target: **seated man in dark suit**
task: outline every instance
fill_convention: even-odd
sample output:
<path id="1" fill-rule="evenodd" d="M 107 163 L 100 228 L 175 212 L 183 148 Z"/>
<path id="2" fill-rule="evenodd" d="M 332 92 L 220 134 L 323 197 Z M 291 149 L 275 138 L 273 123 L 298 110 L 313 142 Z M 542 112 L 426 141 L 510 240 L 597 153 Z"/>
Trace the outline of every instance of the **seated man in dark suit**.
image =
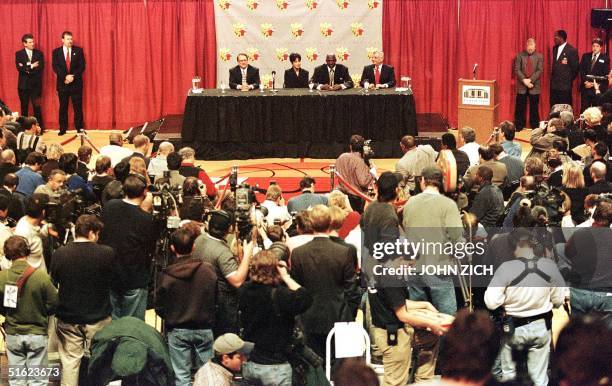
<path id="1" fill-rule="evenodd" d="M 341 64 L 336 64 L 337 60 L 335 54 L 326 54 L 326 64 L 315 68 L 312 81 L 317 85 L 317 90 L 336 91 L 351 88 L 354 86 L 353 82 L 347 67 Z"/>
<path id="2" fill-rule="evenodd" d="M 297 53 L 292 53 L 289 57 L 292 67 L 286 70 L 284 74 L 284 88 L 304 88 L 308 87 L 309 77 L 309 73 L 307 70 L 301 69 L 301 55 Z"/>
<path id="3" fill-rule="evenodd" d="M 370 88 L 390 88 L 394 87 L 396 83 L 395 78 L 394 67 L 384 64 L 383 65 L 384 55 L 383 51 L 378 51 L 373 54 L 372 61 L 372 65 L 365 66 L 362 73 L 360 84 L 363 87 L 366 80 L 368 81 Z"/>
<path id="4" fill-rule="evenodd" d="M 229 70 L 229 84 L 231 89 L 246 91 L 259 88 L 260 80 L 259 69 L 248 64 L 248 56 L 241 52 L 237 57 L 238 65 Z"/>

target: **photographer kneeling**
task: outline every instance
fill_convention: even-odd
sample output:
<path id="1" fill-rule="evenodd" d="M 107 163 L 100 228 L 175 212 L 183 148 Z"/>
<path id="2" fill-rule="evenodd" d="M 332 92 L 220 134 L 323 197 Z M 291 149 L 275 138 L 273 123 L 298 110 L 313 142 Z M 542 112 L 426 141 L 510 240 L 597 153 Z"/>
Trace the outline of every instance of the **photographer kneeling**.
<path id="1" fill-rule="evenodd" d="M 251 280 L 239 289 L 241 320 L 245 339 L 255 344 L 248 363 L 243 366 L 243 375 L 247 381 L 258 381 L 265 386 L 269 385 L 290 386 L 292 382 L 292 368 L 288 361 L 289 351 L 295 323 L 295 317 L 308 309 L 312 303 L 312 298 L 306 289 L 293 280 L 287 271 L 286 263 L 280 261 L 275 253 L 271 251 L 261 251 L 254 256 L 250 271 Z"/>

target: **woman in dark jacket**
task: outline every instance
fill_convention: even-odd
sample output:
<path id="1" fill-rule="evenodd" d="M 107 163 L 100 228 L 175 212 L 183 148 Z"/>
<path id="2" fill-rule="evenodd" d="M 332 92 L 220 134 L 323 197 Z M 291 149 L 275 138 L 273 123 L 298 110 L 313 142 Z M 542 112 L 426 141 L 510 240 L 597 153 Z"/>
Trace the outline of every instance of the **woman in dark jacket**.
<path id="1" fill-rule="evenodd" d="M 584 178 L 581 167 L 574 163 L 569 163 L 564 166 L 561 190 L 567 194 L 571 200 L 571 217 L 575 224 L 579 224 L 585 221 L 584 204 L 585 199 L 588 194 L 588 190 L 585 187 Z"/>
<path id="2" fill-rule="evenodd" d="M 286 70 L 284 76 L 284 88 L 308 88 L 308 79 L 309 72 L 301 68 L 301 55 L 297 53 L 292 53 L 289 57 L 292 67 Z"/>
<path id="3" fill-rule="evenodd" d="M 276 253 L 265 249 L 254 256 L 250 270 L 250 281 L 239 288 L 239 296 L 242 328 L 244 328 L 244 339 L 254 343 L 254 348 L 247 363 L 243 367 L 243 375 L 247 381 L 258 381 L 265 386 L 269 385 L 292 386 L 292 369 L 288 361 L 288 349 L 294 329 L 295 317 L 308 309 L 313 301 L 308 292 L 290 277 L 287 271 L 287 266 L 285 262 L 279 260 Z"/>

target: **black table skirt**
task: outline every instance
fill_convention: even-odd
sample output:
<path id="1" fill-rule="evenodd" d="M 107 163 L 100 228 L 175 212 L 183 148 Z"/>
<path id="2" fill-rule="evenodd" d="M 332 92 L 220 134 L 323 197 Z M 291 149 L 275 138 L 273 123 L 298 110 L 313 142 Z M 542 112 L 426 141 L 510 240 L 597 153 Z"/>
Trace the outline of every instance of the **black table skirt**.
<path id="1" fill-rule="evenodd" d="M 377 159 L 401 156 L 399 141 L 403 135 L 417 135 L 415 102 L 413 96 L 391 90 L 380 90 L 364 94 L 362 90 L 353 89 L 336 92 L 310 92 L 306 89 L 283 89 L 276 93 L 255 91 L 245 92 L 229 89 L 224 95 L 218 90 L 206 90 L 201 94 L 190 94 L 187 98 L 182 129 L 182 140 L 184 144 L 193 146 L 201 159 L 240 159 L 270 157 L 292 157 L 335 158 L 347 148 L 351 134 L 361 134 L 367 139 L 372 139 Z"/>

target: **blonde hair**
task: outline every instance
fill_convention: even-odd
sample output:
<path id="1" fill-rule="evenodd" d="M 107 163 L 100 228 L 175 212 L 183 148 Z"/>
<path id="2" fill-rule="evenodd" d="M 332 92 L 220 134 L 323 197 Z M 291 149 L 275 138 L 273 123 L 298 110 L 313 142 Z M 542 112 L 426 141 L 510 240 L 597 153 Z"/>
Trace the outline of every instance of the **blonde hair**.
<path id="1" fill-rule="evenodd" d="M 565 164 L 563 168 L 562 185 L 567 188 L 585 188 L 585 182 L 583 172 L 581 168 L 576 164 L 572 162 L 572 163 Z"/>
<path id="2" fill-rule="evenodd" d="M 64 150 L 61 144 L 57 143 L 53 143 L 49 145 L 49 146 L 46 153 L 47 159 L 58 160 L 64 152 Z"/>
<path id="3" fill-rule="evenodd" d="M 269 250 L 262 250 L 253 256 L 250 268 L 250 277 L 253 282 L 269 285 L 277 284 L 280 280 L 280 275 L 277 268 L 279 263 L 277 254 Z"/>
<path id="4" fill-rule="evenodd" d="M 141 158 L 137 157 L 132 157 L 129 161 L 130 169 L 130 173 L 134 173 L 142 175 L 145 178 L 147 186 L 151 184 L 150 179 L 147 173 L 147 169 L 145 161 Z"/>
<path id="5" fill-rule="evenodd" d="M 281 198 L 282 194 L 282 190 L 281 189 L 278 185 L 274 184 L 269 186 L 266 192 L 266 199 L 268 200 L 275 201 L 280 198 Z"/>
<path id="6" fill-rule="evenodd" d="M 331 206 L 335 206 L 347 212 L 352 212 L 352 208 L 348 199 L 348 196 L 344 193 L 338 190 L 333 190 L 328 197 L 328 204 L 331 208 Z"/>
<path id="7" fill-rule="evenodd" d="M 592 125 L 601 122 L 603 115 L 599 107 L 591 107 L 586 109 L 583 113 L 586 122 Z"/>
<path id="8" fill-rule="evenodd" d="M 330 225 L 330 229 L 333 230 L 339 230 L 342 226 L 348 214 L 349 213 L 337 206 L 331 206 L 329 207 L 330 217 L 331 218 Z"/>
<path id="9" fill-rule="evenodd" d="M 312 207 L 309 211 L 312 227 L 315 232 L 325 232 L 329 231 L 331 220 L 330 211 L 328 207 L 324 205 L 319 204 Z"/>

